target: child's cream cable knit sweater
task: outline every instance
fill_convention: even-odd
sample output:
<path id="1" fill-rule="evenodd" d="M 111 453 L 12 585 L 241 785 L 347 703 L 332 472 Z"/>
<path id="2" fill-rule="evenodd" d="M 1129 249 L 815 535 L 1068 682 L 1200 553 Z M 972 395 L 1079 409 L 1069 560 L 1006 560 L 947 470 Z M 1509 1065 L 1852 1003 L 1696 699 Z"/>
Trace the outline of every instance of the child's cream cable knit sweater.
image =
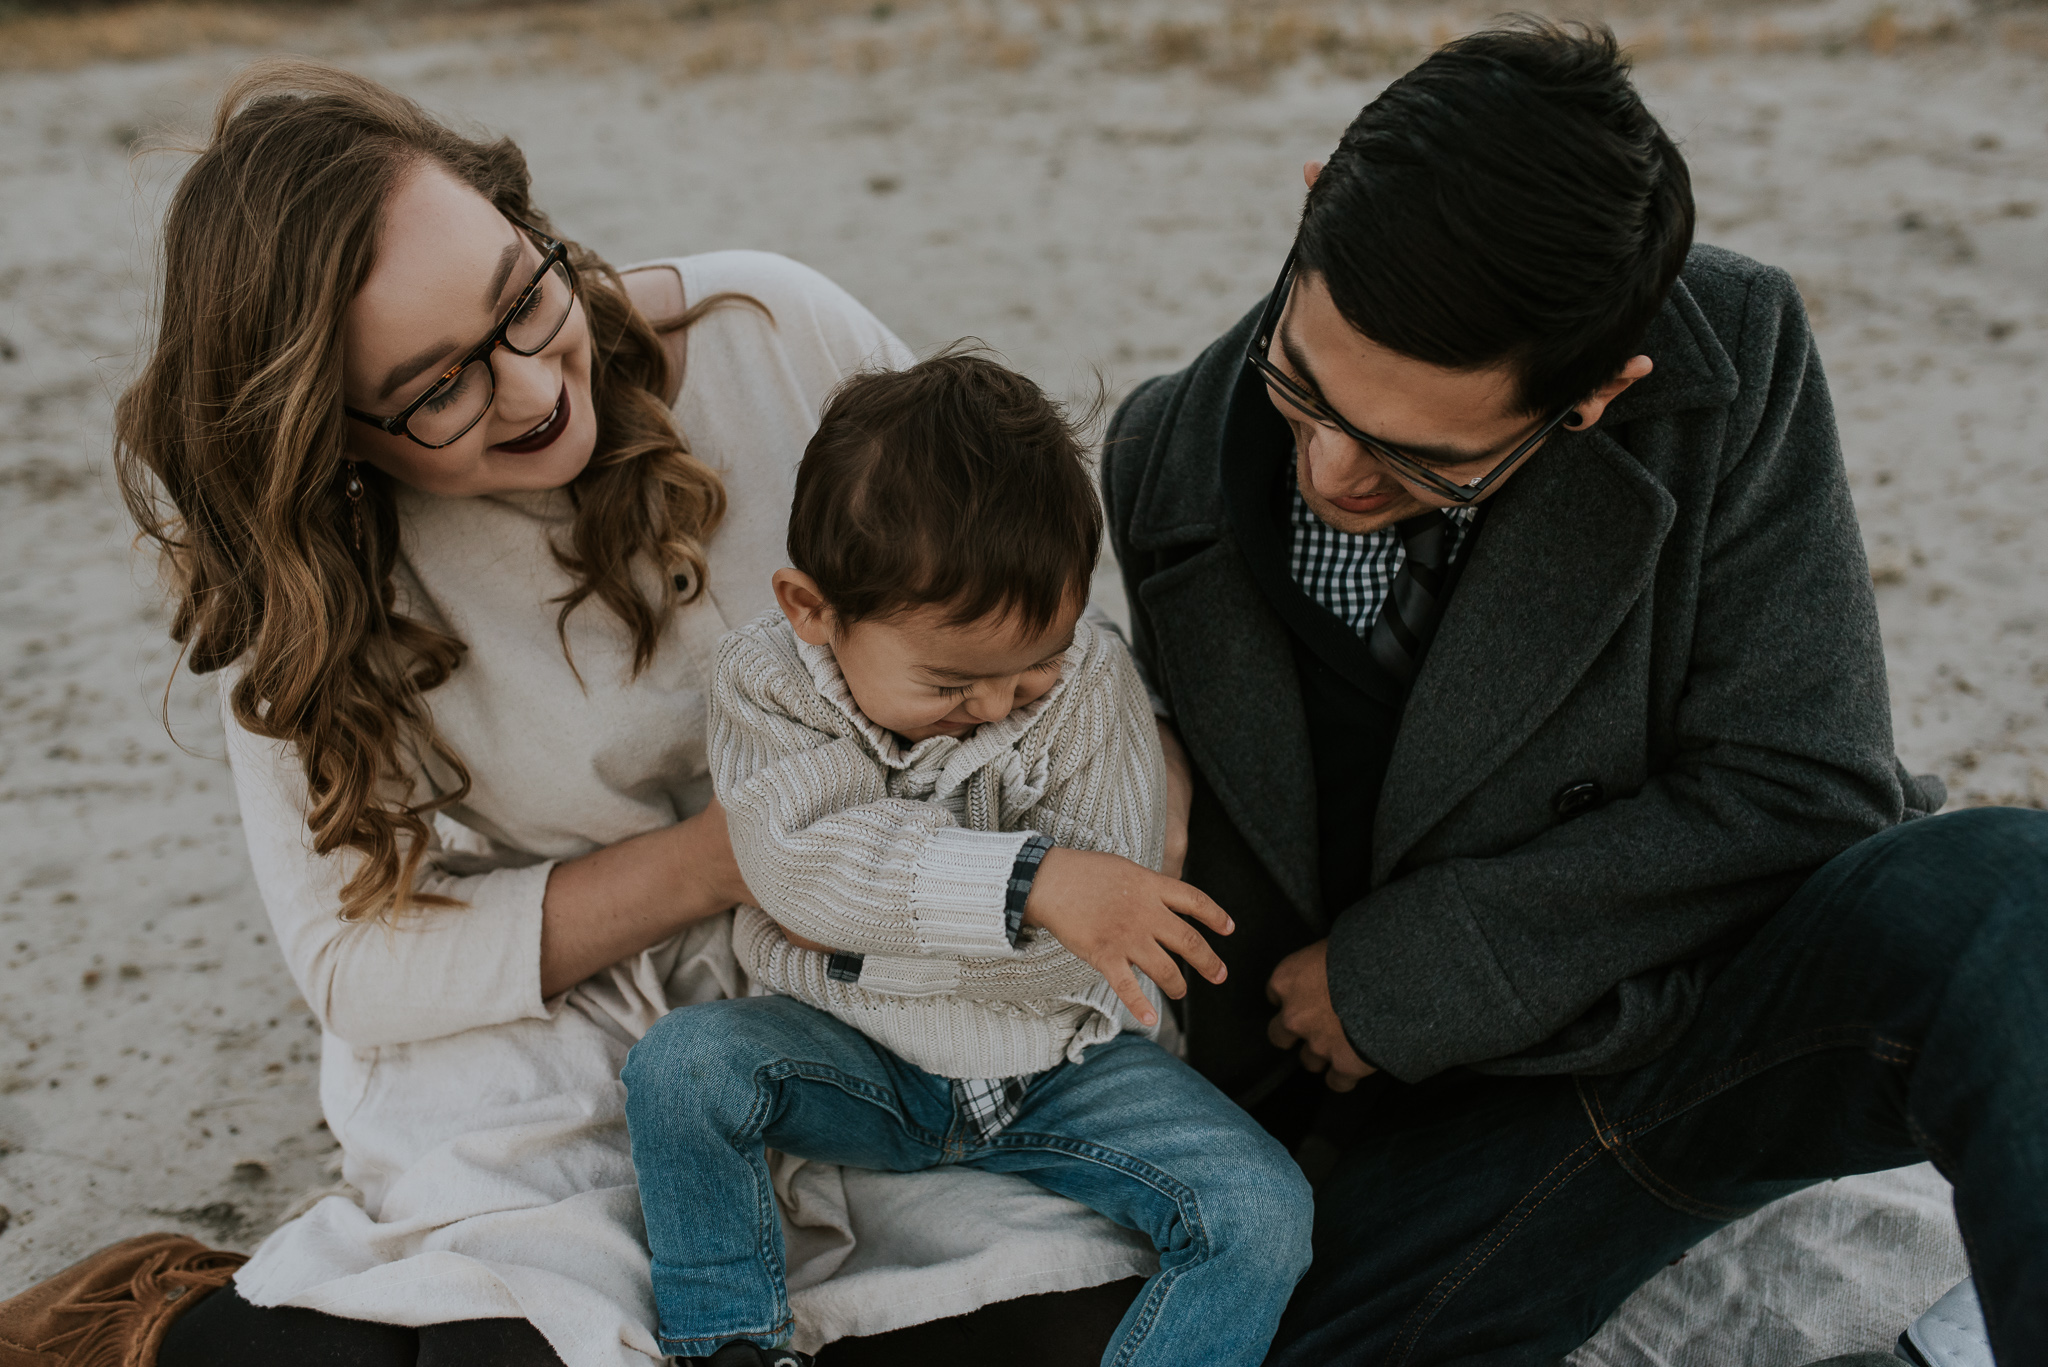
<path id="1" fill-rule="evenodd" d="M 1147 693 L 1120 640 L 1082 619 L 1055 687 L 1034 704 L 960 739 L 938 736 L 908 748 L 859 713 L 829 649 L 801 643 L 781 616 L 771 613 L 729 634 L 720 649 L 710 707 L 712 771 L 741 870 L 767 912 L 741 907 L 735 920 L 734 949 L 761 985 L 820 1007 L 928 1072 L 955 1078 L 1003 1077 L 1040 1072 L 1127 1028 L 1137 1028 L 1103 978 L 1044 932 L 1028 930 L 1015 949 L 1008 940 L 1003 906 L 1012 866 L 1028 832 L 1039 831 L 1057 846 L 1119 854 L 1156 870 L 1163 854 L 1163 764 Z M 777 925 L 861 960 L 795 948 Z"/>

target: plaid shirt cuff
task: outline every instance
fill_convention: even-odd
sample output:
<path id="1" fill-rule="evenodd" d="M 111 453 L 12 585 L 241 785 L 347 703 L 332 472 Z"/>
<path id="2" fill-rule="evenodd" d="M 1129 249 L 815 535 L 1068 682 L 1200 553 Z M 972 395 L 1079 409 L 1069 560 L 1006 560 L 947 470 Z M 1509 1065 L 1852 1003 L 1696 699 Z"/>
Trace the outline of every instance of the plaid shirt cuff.
<path id="1" fill-rule="evenodd" d="M 1033 832 L 1018 851 L 1007 886 L 1005 901 L 1006 931 L 1012 947 L 1019 945 L 1022 936 L 1025 907 L 1041 862 L 1053 847 L 1051 840 L 1042 834 Z"/>

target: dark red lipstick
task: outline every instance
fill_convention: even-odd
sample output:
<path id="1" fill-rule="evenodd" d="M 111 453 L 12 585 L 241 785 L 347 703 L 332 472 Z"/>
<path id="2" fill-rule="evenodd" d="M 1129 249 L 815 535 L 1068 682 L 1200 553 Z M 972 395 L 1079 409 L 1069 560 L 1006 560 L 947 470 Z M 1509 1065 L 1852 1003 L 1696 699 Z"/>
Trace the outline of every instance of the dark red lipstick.
<path id="1" fill-rule="evenodd" d="M 554 412 L 545 424 L 517 440 L 498 444 L 495 449 L 501 452 L 513 454 L 529 454 L 545 449 L 559 437 L 569 424 L 571 413 L 570 400 L 565 386 L 560 393 Z"/>

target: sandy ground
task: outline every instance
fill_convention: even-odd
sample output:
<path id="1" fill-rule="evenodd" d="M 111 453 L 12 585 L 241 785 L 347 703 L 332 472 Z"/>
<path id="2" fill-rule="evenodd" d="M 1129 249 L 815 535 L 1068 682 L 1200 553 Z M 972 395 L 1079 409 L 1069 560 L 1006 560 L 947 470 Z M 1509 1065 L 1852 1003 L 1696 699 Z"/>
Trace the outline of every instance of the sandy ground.
<path id="1" fill-rule="evenodd" d="M 333 1169 L 316 1099 L 317 1033 L 273 947 L 249 876 L 207 683 L 180 675 L 167 693 L 175 741 L 158 719 L 171 664 L 162 614 L 108 475 L 108 415 L 143 330 L 153 228 L 180 161 L 130 156 L 139 131 L 200 128 L 222 79 L 248 52 L 207 49 L 161 60 L 0 74 L 0 1204 L 0 1295 L 10 1293 L 109 1239 L 159 1227 L 248 1247 Z M 1188 360 L 1267 288 L 1291 234 L 1302 160 L 1321 154 L 1387 75 L 1355 49 L 1237 71 L 1169 24 L 1104 32 L 1118 6 L 1064 10 L 1040 6 L 1062 24 L 976 30 L 976 61 L 885 6 L 815 38 L 817 60 L 630 58 L 570 37 L 452 38 L 384 46 L 358 32 L 282 33 L 522 142 L 556 222 L 617 261 L 738 245 L 783 251 L 834 275 L 918 348 L 978 334 L 1049 385 L 1080 394 L 1098 369 L 1113 391 Z M 2048 805 L 2048 365 L 2048 64 L 1995 19 L 1968 22 L 1941 41 L 1900 42 L 1841 7 L 1651 22 L 1640 83 L 1693 159 L 1704 238 L 1790 268 L 1816 316 L 1884 617 L 1899 747 L 1911 767 L 1942 773 L 1959 801 Z M 1460 20 L 1417 9 L 1393 20 L 1416 38 Z M 1827 23 L 1864 40 L 1810 39 Z"/>

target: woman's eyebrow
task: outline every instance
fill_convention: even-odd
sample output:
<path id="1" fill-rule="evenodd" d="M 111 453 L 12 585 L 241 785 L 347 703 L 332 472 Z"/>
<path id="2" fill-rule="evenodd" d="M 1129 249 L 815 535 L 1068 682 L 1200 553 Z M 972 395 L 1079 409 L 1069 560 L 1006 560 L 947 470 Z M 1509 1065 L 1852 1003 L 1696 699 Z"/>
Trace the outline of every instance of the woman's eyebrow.
<path id="1" fill-rule="evenodd" d="M 502 250 L 484 300 L 484 307 L 489 312 L 496 313 L 506 283 L 522 252 L 524 238 L 515 230 L 513 240 Z"/>
<path id="2" fill-rule="evenodd" d="M 460 343 L 452 339 L 443 339 L 395 366 L 388 373 L 377 395 L 379 401 L 386 398 L 440 360 L 452 354 Z"/>
<path id="3" fill-rule="evenodd" d="M 377 398 L 381 401 L 418 376 L 436 361 L 452 353 L 460 343 L 444 339 L 394 366 L 378 392 Z M 495 313 L 508 279 L 522 252 L 523 239 L 515 231 L 514 238 L 501 252 L 484 299 L 486 313 Z"/>

